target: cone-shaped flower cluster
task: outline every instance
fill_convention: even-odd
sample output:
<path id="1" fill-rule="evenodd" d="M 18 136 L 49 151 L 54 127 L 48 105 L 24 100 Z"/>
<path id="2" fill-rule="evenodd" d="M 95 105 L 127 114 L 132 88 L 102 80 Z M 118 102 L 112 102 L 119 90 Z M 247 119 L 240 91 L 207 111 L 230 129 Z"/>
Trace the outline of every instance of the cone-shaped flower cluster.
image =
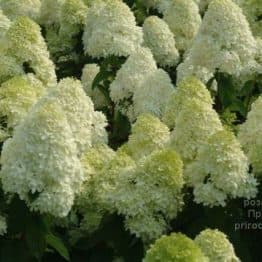
<path id="1" fill-rule="evenodd" d="M 141 114 L 145 113 L 149 113 L 160 118 L 162 117 L 166 106 L 166 102 L 171 95 L 174 89 L 169 76 L 164 70 L 159 69 L 148 75 L 141 84 L 139 88 L 135 89 L 133 98 L 134 114 L 135 118 Z"/>
<path id="2" fill-rule="evenodd" d="M 149 113 L 159 117 L 162 117 L 167 98 L 171 95 L 173 87 L 169 75 L 161 69 L 157 69 L 157 67 L 152 54 L 149 49 L 142 47 L 130 56 L 117 73 L 116 77 L 110 86 L 110 97 L 117 105 L 120 111 L 129 118 L 130 122 L 134 122 L 139 114 L 145 113 Z"/>
<path id="3" fill-rule="evenodd" d="M 233 134 L 229 131 L 226 130 L 217 132 L 207 139 L 207 143 L 202 145 L 194 162 L 186 166 L 185 175 L 190 185 L 194 186 L 194 191 L 195 201 L 198 203 L 202 203 L 209 206 L 216 206 L 218 205 L 225 206 L 227 198 L 233 198 L 242 197 L 250 199 L 256 196 L 257 191 L 256 187 L 257 183 L 252 174 L 248 173 L 249 166 L 247 158 L 241 149 L 240 144 Z"/>
<path id="4" fill-rule="evenodd" d="M 246 122 L 241 125 L 239 132 L 238 137 L 243 148 L 248 157 L 249 160 L 253 167 L 255 174 L 262 174 L 262 134 L 262 95 L 252 104 L 251 110 L 248 114 Z"/>
<path id="5" fill-rule="evenodd" d="M 127 56 L 134 52 L 139 47 L 142 42 L 142 29 L 137 26 L 134 15 L 126 4 L 118 0 L 97 0 L 88 10 L 86 16 L 85 32 L 84 30 L 83 40 L 85 52 L 94 57 L 106 57 L 111 55 L 122 56 Z"/>
<path id="6" fill-rule="evenodd" d="M 180 0 L 172 0 L 172 2 L 164 12 L 164 16 L 163 18 L 169 26 L 170 30 L 173 32 L 178 50 L 185 51 L 190 47 L 193 39 L 197 33 L 201 23 L 201 19 L 198 7 L 196 3 L 192 0 L 186 0 L 188 1 Z"/>
<path id="7" fill-rule="evenodd" d="M 226 73 L 238 78 L 245 78 L 249 75 L 255 74 L 259 70 L 261 70 L 255 61 L 256 52 L 256 42 L 252 34 L 247 21 L 240 8 L 230 0 L 215 0 L 210 3 L 198 33 L 193 42 L 191 48 L 187 54 L 184 62 L 179 65 L 178 70 L 178 81 L 189 75 L 195 75 L 200 79 L 205 82 L 209 80 L 217 70 L 220 72 Z"/>
<path id="8" fill-rule="evenodd" d="M 168 127 L 164 124 L 157 118 L 149 114 L 143 114 L 138 117 L 137 121 L 133 124 L 132 128 L 132 132 L 129 137 L 128 142 L 119 150 L 122 150 L 131 156 L 134 160 L 139 160 L 143 158 L 151 153 L 155 150 L 163 149 L 166 145 L 170 137 L 170 133 Z"/>
<path id="9" fill-rule="evenodd" d="M 68 78 L 61 81 L 58 86 L 52 89 L 33 106 L 22 123 L 16 127 L 13 137 L 5 142 L 2 153 L 1 162 L 2 166 L 1 175 L 4 192 L 17 193 L 21 199 L 25 200 L 31 209 L 61 217 L 66 216 L 72 207 L 75 195 L 79 191 L 82 184 L 85 179 L 82 166 L 79 157 L 84 150 L 86 150 L 94 144 L 106 140 L 104 127 L 105 125 L 105 119 L 98 113 L 94 111 L 92 102 L 85 94 L 79 81 Z"/>
<path id="10" fill-rule="evenodd" d="M 146 46 L 150 48 L 153 54 L 156 61 L 162 66 L 175 66 L 178 62 L 179 58 L 179 54 L 177 50 L 173 33 L 170 30 L 168 25 L 161 19 L 156 16 L 149 16 L 145 21 L 143 25 L 144 43 Z"/>
<path id="11" fill-rule="evenodd" d="M 222 129 L 222 125 L 216 112 L 212 107 L 212 100 L 208 90 L 206 88 L 200 81 L 193 77 L 189 77 L 180 83 L 175 91 L 168 104 L 164 120 L 167 125 L 174 128 L 171 135 L 171 145 L 181 156 L 184 161 L 190 161 L 194 160 L 201 145 L 205 143 L 207 138 L 216 132 Z"/>

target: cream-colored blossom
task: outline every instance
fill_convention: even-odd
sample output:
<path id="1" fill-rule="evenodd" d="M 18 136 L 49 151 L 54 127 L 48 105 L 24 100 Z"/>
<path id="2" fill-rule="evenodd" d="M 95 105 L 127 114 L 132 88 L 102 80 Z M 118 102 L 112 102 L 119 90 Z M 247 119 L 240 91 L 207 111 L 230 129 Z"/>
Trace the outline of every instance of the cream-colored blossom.
<path id="1" fill-rule="evenodd" d="M 262 131 L 262 95 L 252 104 L 251 110 L 247 116 L 247 120 L 240 127 L 238 137 L 243 148 L 249 160 L 253 167 L 255 173 L 258 174 L 262 173 L 262 135 L 261 137 Z"/>
<path id="2" fill-rule="evenodd" d="M 156 16 L 150 16 L 145 19 L 143 26 L 144 44 L 151 49 L 155 59 L 161 66 L 175 66 L 178 62 L 179 58 L 179 54 L 176 48 L 176 45 L 173 33 L 170 31 L 169 27 L 165 22 L 165 21 L 161 19 Z"/>
<path id="3" fill-rule="evenodd" d="M 197 35 L 194 40 L 191 48 L 186 55 L 184 62 L 179 65 L 177 70 L 178 74 L 178 81 L 189 75 L 195 75 L 200 79 L 206 83 L 213 75 L 217 71 L 229 74 L 241 80 L 242 76 L 244 79 L 248 76 L 256 73 L 260 66 L 255 62 L 256 51 L 256 42 L 252 34 L 247 21 L 240 8 L 230 0 L 213 0 L 210 4 Z"/>
<path id="4" fill-rule="evenodd" d="M 127 56 L 134 52 L 139 47 L 142 42 L 142 29 L 136 25 L 135 17 L 127 5 L 121 1 L 117 0 L 105 0 L 107 1 L 98 0 L 87 10 L 85 28 L 83 38 L 84 48 L 85 52 L 94 57 L 107 57 L 111 55 L 122 56 Z"/>
<path id="5" fill-rule="evenodd" d="M 198 203 L 202 203 L 209 206 L 216 206 L 218 205 L 225 206 L 225 202 L 227 198 L 238 198 L 236 197 L 252 198 L 256 196 L 257 191 L 256 187 L 257 183 L 252 174 L 248 173 L 249 166 L 247 158 L 241 149 L 240 144 L 233 134 L 230 131 L 225 130 L 217 132 L 207 139 L 207 143 L 203 144 L 199 150 L 195 161 L 186 167 L 185 174 L 188 183 L 194 187 L 194 191 L 195 201 Z"/>
<path id="6" fill-rule="evenodd" d="M 93 103 L 89 97 L 85 93 L 82 86 L 80 81 L 72 78 L 66 78 L 61 80 L 57 86 L 57 88 L 53 88 L 47 95 L 50 99 L 56 99 L 63 109 L 68 120 L 68 122 L 74 135 L 76 143 L 80 151 L 80 152 L 84 151 L 89 148 L 95 143 L 99 143 L 102 141 L 107 141 L 107 134 L 105 130 L 106 123 L 106 119 L 104 115 L 100 112 L 94 111 Z"/>
<path id="7" fill-rule="evenodd" d="M 194 241 L 201 249 L 204 254 L 209 258 L 210 262 L 240 262 L 240 259 L 236 256 L 233 245 L 230 242 L 225 234 L 218 230 L 206 229 L 199 233 L 196 237 Z"/>
<path id="8" fill-rule="evenodd" d="M 164 148 L 168 141 L 170 137 L 170 133 L 168 127 L 161 122 L 158 118 L 153 116 L 149 114 L 141 114 L 133 125 L 132 127 L 131 134 L 129 137 L 128 141 L 125 145 L 124 151 L 130 155 L 130 156 L 136 160 L 140 160 L 148 155 L 155 150 L 158 150 Z"/>
<path id="9" fill-rule="evenodd" d="M 192 41 L 197 33 L 199 28 L 201 24 L 201 19 L 198 7 L 196 3 L 192 0 L 186 0 L 188 1 L 180 0 L 172 0 L 172 2 L 169 6 L 164 12 L 164 16 L 163 18 L 169 26 L 170 30 L 174 33 L 176 44 L 177 49 L 181 51 L 186 51 L 191 45 Z"/>
<path id="10" fill-rule="evenodd" d="M 133 98 L 134 114 L 135 118 L 141 114 L 145 113 L 149 113 L 159 118 L 163 117 L 164 109 L 165 111 L 166 102 L 171 95 L 174 89 L 169 76 L 164 70 L 158 69 L 152 73 L 147 76 L 141 84 L 139 88 L 135 89 Z"/>
<path id="11" fill-rule="evenodd" d="M 139 162 L 137 168 L 123 169 L 119 175 L 115 185 L 105 198 L 110 200 L 116 208 L 117 212 L 126 218 L 125 223 L 126 228 L 139 237 L 145 242 L 149 242 L 161 236 L 167 230 L 167 222 L 176 217 L 183 204 L 182 190 L 184 183 L 182 173 L 183 165 L 181 160 L 174 150 L 164 149 L 163 150 L 155 151 L 144 160 Z"/>
<path id="12" fill-rule="evenodd" d="M 213 103 L 211 96 L 209 92 L 205 86 L 201 81 L 194 77 L 188 77 L 180 82 L 175 89 L 170 97 L 167 101 L 167 103 L 163 117 L 163 122 L 171 128 L 174 128 L 175 124 L 177 118 L 179 113 L 193 101 L 195 101 L 198 103 L 205 104 L 211 106 Z"/>
<path id="13" fill-rule="evenodd" d="M 155 71 L 157 67 L 152 54 L 148 48 L 139 48 L 136 52 L 129 56 L 127 60 L 122 66 L 118 72 L 115 79 L 110 86 L 110 95 L 112 99 L 116 103 L 124 99 L 130 98 L 133 94 L 135 89 L 139 87 L 141 83 L 148 74 Z"/>
<path id="14" fill-rule="evenodd" d="M 62 108 L 55 100 L 48 101 L 44 98 L 31 109 L 26 118 L 15 130 L 13 137 L 7 140 L 4 144 L 1 157 L 1 162 L 2 166 L 1 175 L 3 190 L 10 193 L 17 193 L 21 199 L 25 200 L 31 209 L 40 211 L 42 213 L 48 213 L 60 217 L 66 216 L 73 205 L 74 196 L 79 190 L 84 178 L 82 167 L 78 158 L 78 150 L 72 132 Z"/>

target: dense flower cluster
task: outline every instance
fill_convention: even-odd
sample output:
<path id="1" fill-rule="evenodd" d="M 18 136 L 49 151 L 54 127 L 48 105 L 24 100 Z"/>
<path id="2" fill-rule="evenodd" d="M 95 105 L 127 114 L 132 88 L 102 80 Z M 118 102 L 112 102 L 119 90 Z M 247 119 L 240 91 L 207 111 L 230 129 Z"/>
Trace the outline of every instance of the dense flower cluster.
<path id="1" fill-rule="evenodd" d="M 150 48 L 153 54 L 155 59 L 160 65 L 165 66 L 174 66 L 178 63 L 179 55 L 178 50 L 177 52 L 174 36 L 170 30 L 167 24 L 161 19 L 155 16 L 149 16 L 145 21 L 143 25 L 144 41 L 145 45 Z"/>
<path id="2" fill-rule="evenodd" d="M 196 237 L 194 241 L 188 237 L 180 233 L 173 233 L 169 236 L 163 236 L 154 243 L 147 252 L 143 262 L 157 262 L 164 261 L 171 262 L 175 261 L 184 262 L 230 262 L 241 262 L 235 254 L 234 248 L 227 238 L 225 234 L 218 230 L 206 229 L 199 233 Z"/>
<path id="3" fill-rule="evenodd" d="M 122 56 L 126 56 L 131 54 L 139 47 L 142 42 L 142 30 L 136 24 L 134 15 L 126 4 L 118 0 L 97 0 L 88 10 L 86 16 L 85 29 L 83 37 L 83 40 L 85 52 L 94 57 L 106 57 L 111 55 Z"/>
<path id="4" fill-rule="evenodd" d="M 79 154 L 90 147 L 94 144 L 106 141 L 106 133 L 104 129 L 105 123 L 104 117 L 98 112 L 94 112 L 92 103 L 90 98 L 86 97 L 81 85 L 78 81 L 69 78 L 61 81 L 57 87 L 53 88 L 33 106 L 23 122 L 15 129 L 13 137 L 6 141 L 3 147 L 1 161 L 2 166 L 1 175 L 3 185 L 3 189 L 7 192 L 17 193 L 21 199 L 26 200 L 31 209 L 46 213 L 50 213 L 56 216 L 66 216 L 73 204 L 75 194 L 80 190 L 81 185 L 84 180 L 83 168 L 80 162 Z"/>
<path id="5" fill-rule="evenodd" d="M 147 252 L 145 257 L 143 261 L 146 262 L 160 262 L 162 261 L 171 262 L 175 261 L 180 262 L 209 262 L 209 260 L 203 253 L 198 245 L 191 239 L 184 235 L 180 233 L 174 233 L 169 236 L 163 236 L 154 243 Z"/>
<path id="6" fill-rule="evenodd" d="M 251 198 L 255 197 L 257 192 L 256 187 L 256 181 L 252 175 L 248 173 L 248 161 L 240 147 L 240 144 L 233 134 L 228 131 L 219 131 L 207 139 L 207 143 L 202 145 L 199 150 L 199 152 L 194 162 L 188 165 L 185 171 L 185 174 L 188 180 L 188 183 L 194 186 L 194 191 L 195 201 L 198 203 L 202 203 L 205 205 L 214 206 L 218 205 L 225 206 L 225 202 L 228 197 L 234 198 L 239 197 Z"/>
<path id="7" fill-rule="evenodd" d="M 33 74 L 29 74 L 27 75 L 15 76 L 2 84 L 0 88 L 0 117 L 7 117 L 7 127 L 12 128 L 19 124 L 26 116 L 31 106 L 35 104 L 40 97 L 44 94 L 45 90 L 44 86 L 43 86 L 42 82 L 35 78 Z"/>
<path id="8" fill-rule="evenodd" d="M 213 103 L 209 92 L 203 84 L 197 79 L 193 77 L 190 77 L 180 82 L 170 100 L 166 109 L 166 113 L 164 117 L 164 122 L 169 126 L 175 129 L 172 131 L 170 144 L 180 154 L 184 161 L 190 161 L 194 160 L 201 145 L 205 143 L 208 137 L 220 130 L 222 130 L 222 125 L 216 112 L 212 107 Z"/>
<path id="9" fill-rule="evenodd" d="M 256 42 L 252 34 L 247 21 L 240 8 L 230 0 L 213 0 L 210 4 L 197 35 L 193 41 L 192 46 L 186 56 L 184 62 L 179 65 L 178 70 L 178 79 L 179 81 L 186 76 L 193 74 L 206 83 L 213 75 L 217 71 L 229 74 L 236 77 L 245 77 L 260 70 L 255 61 L 256 51 Z"/>
<path id="10" fill-rule="evenodd" d="M 45 42 L 41 34 L 41 30 L 38 24 L 34 22 L 27 17 L 19 17 L 13 22 L 6 33 L 6 53 L 17 60 L 20 65 L 25 65 L 25 64 L 33 70 L 38 78 L 46 85 L 51 86 L 56 83 L 56 79 L 55 70 L 53 62 L 49 58 L 49 53 Z"/>
<path id="11" fill-rule="evenodd" d="M 196 3 L 192 0 L 186 0 L 188 1 L 180 0 L 172 0 L 172 2 L 164 12 L 164 16 L 163 18 L 169 26 L 170 30 L 173 32 L 178 50 L 182 51 L 186 51 L 191 45 L 191 43 L 195 36 L 198 31 L 199 27 L 201 24 L 201 19 L 198 7 Z"/>

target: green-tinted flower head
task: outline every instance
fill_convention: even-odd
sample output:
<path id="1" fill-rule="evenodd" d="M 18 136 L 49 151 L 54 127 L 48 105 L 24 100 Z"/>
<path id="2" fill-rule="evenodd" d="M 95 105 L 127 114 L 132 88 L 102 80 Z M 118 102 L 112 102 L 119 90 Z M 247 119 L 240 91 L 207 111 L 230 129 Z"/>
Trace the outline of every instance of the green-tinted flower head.
<path id="1" fill-rule="evenodd" d="M 192 103 L 192 101 L 196 101 L 198 103 L 202 103 L 211 106 L 213 103 L 210 93 L 202 82 L 196 78 L 191 76 L 185 79 L 179 83 L 175 90 L 168 100 L 168 101 L 163 118 L 163 122 L 171 128 L 175 126 L 176 119 L 181 111 Z"/>
<path id="2" fill-rule="evenodd" d="M 203 262 L 209 262 L 208 258 L 204 255 L 199 247 L 195 244 L 193 240 L 184 235 L 180 233 L 174 233 L 169 236 L 163 236 L 154 243 L 147 252 L 145 257 L 143 261 L 146 262 Z"/>
<path id="3" fill-rule="evenodd" d="M 41 34 L 41 30 L 39 25 L 34 22 L 27 17 L 19 17 L 12 23 L 9 29 L 6 34 L 7 42 L 7 51 L 11 56 L 16 57 L 21 64 L 28 63 L 35 73 L 38 78 L 45 84 L 49 85 L 53 85 L 56 83 L 56 79 L 55 70 L 53 62 L 49 58 L 49 53 L 44 39 Z"/>
<path id="4" fill-rule="evenodd" d="M 8 127 L 14 127 L 20 123 L 26 116 L 31 106 L 35 104 L 41 95 L 42 96 L 44 94 L 45 90 L 41 82 L 37 79 L 32 74 L 17 76 L 3 83 L 0 88 L 0 114 L 2 117 L 7 116 L 7 123 Z"/>
<path id="5" fill-rule="evenodd" d="M 138 117 L 136 122 L 132 127 L 132 131 L 127 144 L 126 149 L 135 160 L 138 160 L 146 156 L 155 150 L 163 148 L 166 144 L 169 139 L 170 134 L 167 126 L 166 126 L 157 118 L 149 114 L 143 114 Z"/>
<path id="6" fill-rule="evenodd" d="M 203 231 L 195 238 L 195 243 L 200 247 L 204 254 L 208 257 L 210 261 L 215 262 L 240 262 L 240 261 L 236 255 L 234 249 L 232 245 L 227 238 L 227 236 L 223 233 L 218 230 L 207 229 Z"/>

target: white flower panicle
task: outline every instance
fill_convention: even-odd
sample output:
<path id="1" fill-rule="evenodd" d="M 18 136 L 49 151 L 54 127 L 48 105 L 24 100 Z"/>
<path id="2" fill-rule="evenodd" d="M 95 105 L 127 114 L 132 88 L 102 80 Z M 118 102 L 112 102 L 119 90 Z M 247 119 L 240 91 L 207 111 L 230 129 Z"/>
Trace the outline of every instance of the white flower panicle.
<path id="1" fill-rule="evenodd" d="M 207 143 L 202 145 L 194 162 L 188 165 L 185 170 L 185 176 L 189 185 L 194 186 L 194 191 L 195 201 L 198 203 L 202 203 L 208 206 L 225 206 L 226 200 L 228 198 L 232 198 L 243 197 L 248 199 L 256 196 L 257 191 L 256 187 L 257 183 L 252 174 L 248 173 L 249 166 L 247 158 L 244 154 L 238 141 L 230 131 L 225 130 L 217 132 L 207 139 Z"/>
<path id="2" fill-rule="evenodd" d="M 41 30 L 39 25 L 34 22 L 27 17 L 19 17 L 12 23 L 9 29 L 6 34 L 7 48 L 7 53 L 12 56 L 16 58 L 21 64 L 28 63 L 35 73 L 38 78 L 45 84 L 49 86 L 56 84 L 55 68 L 53 63 L 50 59 L 46 44 L 41 34 Z"/>
<path id="3" fill-rule="evenodd" d="M 244 76 L 256 73 L 258 64 L 254 61 L 256 53 L 256 42 L 252 34 L 247 21 L 240 8 L 230 0 L 215 0 L 210 3 L 198 33 L 194 40 L 191 48 L 187 54 L 183 63 L 178 66 L 178 81 L 189 75 L 195 75 L 204 82 L 207 82 L 213 75 L 217 71 L 226 73 L 238 78 L 243 71 Z"/>
<path id="4" fill-rule="evenodd" d="M 66 216 L 73 204 L 75 194 L 78 193 L 85 178 L 82 166 L 79 158 L 83 152 L 87 150 L 97 143 L 103 143 L 107 140 L 106 131 L 103 129 L 106 123 L 104 115 L 102 113 L 94 111 L 93 104 L 90 98 L 86 96 L 82 87 L 80 81 L 68 78 L 62 80 L 36 103 L 31 109 L 22 123 L 16 127 L 13 138 L 6 141 L 2 153 L 2 169 L 1 173 L 4 192 L 17 193 L 21 199 L 26 200 L 31 209 L 38 210 L 43 213 L 49 213 L 55 216 L 61 217 Z"/>
<path id="5" fill-rule="evenodd" d="M 261 161 L 262 157 L 262 135 L 261 137 L 262 129 L 262 95 L 252 104 L 251 110 L 247 116 L 247 120 L 240 127 L 238 138 L 249 160 L 253 167 L 255 174 L 262 174 L 262 165 Z"/>
<path id="6" fill-rule="evenodd" d="M 107 197 L 116 208 L 117 212 L 125 217 L 125 222 L 126 228 L 139 237 L 141 237 L 143 241 L 147 243 L 161 236 L 167 230 L 167 222 L 176 217 L 183 204 L 183 196 L 181 191 L 183 187 L 184 183 L 182 172 L 183 166 L 182 161 L 175 151 L 168 149 L 162 149 L 154 152 L 143 161 L 139 163 L 136 168 L 123 169 L 120 173 L 116 182 L 116 186 L 111 189 Z"/>
<path id="7" fill-rule="evenodd" d="M 201 19 L 198 7 L 196 3 L 192 0 L 186 0 L 188 1 L 180 0 L 172 0 L 172 2 L 164 12 L 164 18 L 163 16 L 164 21 L 168 24 L 170 29 L 173 33 L 175 37 L 176 46 L 179 51 L 186 51 L 191 45 L 191 43 L 197 33 L 199 28 L 201 24 Z"/>
<path id="8" fill-rule="evenodd" d="M 62 107 L 72 131 L 76 143 L 80 152 L 84 152 L 94 144 L 107 141 L 107 134 L 105 130 L 105 126 L 107 125 L 105 116 L 100 112 L 94 111 L 93 103 L 89 97 L 85 93 L 82 86 L 80 81 L 72 78 L 66 78 L 61 80 L 57 86 L 57 88 L 53 88 L 47 95 L 50 99 L 56 99 L 57 103 Z"/>
<path id="9" fill-rule="evenodd" d="M 37 210 L 43 213 L 48 213 L 60 217 L 66 216 L 71 208 L 73 204 L 75 194 L 79 189 L 84 179 L 83 172 L 80 162 L 77 156 L 78 152 L 76 144 L 73 138 L 73 134 L 61 106 L 54 100 L 41 99 L 32 109 L 25 120 L 16 128 L 13 137 L 5 142 L 3 147 L 1 159 L 2 168 L 1 172 L 1 176 L 4 192 L 17 193 L 21 199 L 26 201 L 29 206 L 32 210 Z"/>
<path id="10" fill-rule="evenodd" d="M 183 108 L 186 108 L 192 101 L 196 101 L 198 103 L 209 105 L 209 106 L 213 104 L 211 96 L 209 92 L 205 86 L 201 81 L 194 77 L 188 77 L 183 81 L 181 81 L 175 89 L 172 94 L 168 100 L 163 117 L 162 121 L 172 129 L 175 125 L 176 119 Z"/>
<path id="11" fill-rule="evenodd" d="M 132 127 L 131 134 L 129 137 L 128 142 L 119 150 L 122 150 L 131 156 L 134 160 L 140 160 L 156 150 L 159 150 L 164 148 L 169 140 L 170 134 L 168 127 L 161 122 L 158 118 L 153 116 L 149 114 L 141 114 L 133 125 Z"/>
<path id="12" fill-rule="evenodd" d="M 110 95 L 112 99 L 116 103 L 124 99 L 127 99 L 133 96 L 135 90 L 140 87 L 141 83 L 147 75 L 157 70 L 157 66 L 154 59 L 152 54 L 148 48 L 139 48 L 137 51 L 130 55 L 126 61 L 122 66 L 118 72 L 115 79 L 110 86 Z"/>
<path id="13" fill-rule="evenodd" d="M 16 76 L 5 82 L 1 85 L 0 90 L 0 117 L 7 117 L 7 128 L 13 128 L 19 124 L 26 116 L 29 110 L 38 100 L 44 93 L 45 89 L 41 81 L 35 78 L 33 74 L 27 74 L 29 75 Z"/>
<path id="14" fill-rule="evenodd" d="M 205 255 L 209 258 L 210 262 L 240 262 L 240 259 L 236 256 L 233 245 L 230 242 L 225 234 L 216 229 L 212 230 L 213 229 L 206 229 L 199 233 L 196 237 L 194 241 L 201 249 Z"/>
<path id="15" fill-rule="evenodd" d="M 159 69 L 148 75 L 141 84 L 139 88 L 135 89 L 133 98 L 134 114 L 135 118 L 144 113 L 149 113 L 159 118 L 162 118 L 165 108 L 166 102 L 172 93 L 174 89 L 169 76 L 164 70 Z"/>
<path id="16" fill-rule="evenodd" d="M 142 29 L 136 25 L 136 23 L 134 15 L 126 4 L 118 0 L 97 0 L 87 11 L 85 28 L 83 38 L 84 48 L 85 52 L 94 57 L 106 57 L 111 55 L 120 56 L 127 56 L 134 52 L 141 44 L 143 40 Z"/>
<path id="17" fill-rule="evenodd" d="M 40 12 L 41 4 L 41 0 L 18 0 L 20 1 L 14 0 L 0 0 L 0 7 L 3 11 L 10 19 L 14 19 L 20 16 L 26 16 L 31 18 L 32 19 L 38 19 Z"/>
<path id="18" fill-rule="evenodd" d="M 200 81 L 193 77 L 188 77 L 178 85 L 168 104 L 164 120 L 171 128 L 175 127 L 171 134 L 170 145 L 172 147 L 179 153 L 185 162 L 194 160 L 201 145 L 205 143 L 208 137 L 209 137 L 216 132 L 223 129 L 223 128 L 218 115 L 212 107 L 213 103 L 209 92 L 206 88 Z"/>
<path id="19" fill-rule="evenodd" d="M 106 106 L 107 106 L 108 102 L 105 96 L 99 88 L 92 89 L 92 85 L 94 80 L 96 76 L 99 72 L 100 71 L 100 67 L 96 64 L 86 64 L 83 69 L 82 72 L 81 81 L 84 89 L 86 93 L 92 100 L 94 104 L 95 108 L 102 108 Z"/>
<path id="20" fill-rule="evenodd" d="M 168 26 L 165 21 L 161 19 L 156 16 L 151 16 L 146 18 L 143 26 L 144 44 L 151 49 L 155 59 L 161 66 L 175 66 L 178 62 L 179 58 L 179 54 L 176 48 L 176 45 L 173 33 L 170 30 Z"/>

